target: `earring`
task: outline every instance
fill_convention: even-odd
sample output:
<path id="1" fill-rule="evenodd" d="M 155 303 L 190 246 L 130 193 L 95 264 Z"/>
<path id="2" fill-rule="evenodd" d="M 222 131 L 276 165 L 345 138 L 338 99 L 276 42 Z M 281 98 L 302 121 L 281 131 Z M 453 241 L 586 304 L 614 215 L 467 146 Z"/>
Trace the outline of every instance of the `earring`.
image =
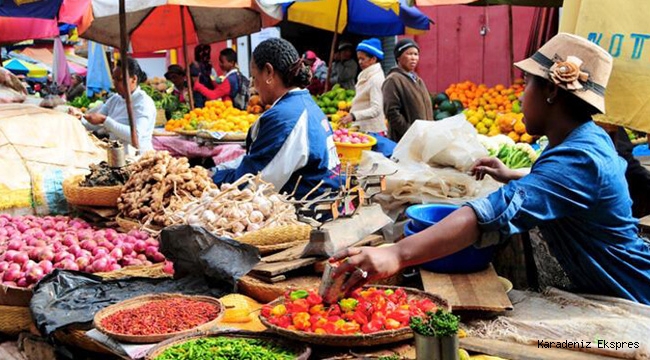
<path id="1" fill-rule="evenodd" d="M 546 99 L 546 102 L 549 104 L 553 104 L 553 99 L 551 99 L 550 97 Z"/>
<path id="2" fill-rule="evenodd" d="M 266 82 L 266 84 L 271 84 L 272 80 L 271 79 L 267 79 Z"/>

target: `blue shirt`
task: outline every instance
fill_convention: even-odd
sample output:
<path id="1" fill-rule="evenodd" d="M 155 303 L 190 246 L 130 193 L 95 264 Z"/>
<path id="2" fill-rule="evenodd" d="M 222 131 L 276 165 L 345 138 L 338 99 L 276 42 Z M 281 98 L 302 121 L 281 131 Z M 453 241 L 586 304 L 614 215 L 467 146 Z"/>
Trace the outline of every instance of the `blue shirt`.
<path id="1" fill-rule="evenodd" d="M 278 192 L 293 193 L 296 182 L 298 186 L 295 197 L 300 199 L 316 186 L 321 180 L 325 183 L 311 196 L 319 195 L 327 188 L 337 190 L 339 183 L 338 172 L 340 165 L 333 138 L 333 134 L 326 117 L 311 97 L 307 90 L 292 90 L 279 99 L 270 109 L 266 111 L 250 129 L 246 141 L 247 153 L 235 169 L 216 171 L 212 180 L 217 184 L 234 182 L 245 174 L 260 174 L 264 180 L 273 183 Z"/>
<path id="2" fill-rule="evenodd" d="M 650 248 L 637 234 L 637 220 L 632 217 L 630 197 L 625 177 L 626 163 L 617 154 L 609 136 L 591 120 L 572 131 L 562 143 L 552 148 L 546 149 L 532 167 L 530 174 L 518 180 L 510 182 L 485 198 L 467 203 L 475 211 L 484 237 L 491 232 L 497 232 L 502 241 L 517 233 L 524 232 L 538 226 L 551 251 L 565 271 L 574 285 L 584 292 L 621 297 L 650 305 Z"/>

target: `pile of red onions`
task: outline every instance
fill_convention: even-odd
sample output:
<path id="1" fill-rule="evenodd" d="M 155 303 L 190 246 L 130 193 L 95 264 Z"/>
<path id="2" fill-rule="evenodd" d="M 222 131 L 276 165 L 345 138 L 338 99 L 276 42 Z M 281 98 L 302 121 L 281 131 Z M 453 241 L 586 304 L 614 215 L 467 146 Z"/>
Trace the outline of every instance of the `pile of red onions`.
<path id="1" fill-rule="evenodd" d="M 126 234 L 120 233 L 113 229 L 94 229 L 83 220 L 64 216 L 49 216 L 43 217 L 29 216 L 15 217 L 5 214 L 0 214 L 0 279 L 2 284 L 7 286 L 30 287 L 55 268 L 84 271 L 89 273 L 113 271 L 132 265 L 148 265 L 165 261 L 164 256 L 158 251 L 159 245 L 158 241 L 145 232 L 133 230 Z"/>

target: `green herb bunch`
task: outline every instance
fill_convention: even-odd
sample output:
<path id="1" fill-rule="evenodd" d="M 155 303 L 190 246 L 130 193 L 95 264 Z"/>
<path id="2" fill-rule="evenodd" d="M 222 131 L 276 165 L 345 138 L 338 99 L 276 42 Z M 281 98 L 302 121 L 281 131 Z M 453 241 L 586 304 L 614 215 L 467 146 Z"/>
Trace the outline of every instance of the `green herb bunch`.
<path id="1" fill-rule="evenodd" d="M 412 316 L 410 319 L 409 324 L 412 330 L 418 334 L 425 336 L 446 337 L 455 335 L 458 331 L 459 317 L 443 309 L 438 309 L 435 313 L 430 311 L 426 313 L 426 316 Z"/>

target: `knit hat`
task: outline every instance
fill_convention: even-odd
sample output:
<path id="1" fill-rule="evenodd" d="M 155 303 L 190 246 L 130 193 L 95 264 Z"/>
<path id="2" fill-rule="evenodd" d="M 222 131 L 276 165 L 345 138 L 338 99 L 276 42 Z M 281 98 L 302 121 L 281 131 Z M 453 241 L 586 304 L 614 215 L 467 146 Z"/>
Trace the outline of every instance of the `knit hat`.
<path id="1" fill-rule="evenodd" d="M 420 49 L 417 43 L 413 40 L 409 38 L 401 38 L 396 44 L 394 49 L 394 53 L 395 59 L 399 58 L 408 48 L 414 47 L 419 50 L 421 50 Z"/>
<path id="2" fill-rule="evenodd" d="M 306 51 L 303 57 L 308 60 L 316 60 L 317 56 L 313 51 L 309 50 L 307 51 Z"/>
<path id="3" fill-rule="evenodd" d="M 383 60 L 384 56 L 382 49 L 382 45 L 380 40 L 376 38 L 369 38 L 371 39 L 364 40 L 359 43 L 356 49 L 358 51 L 362 51 L 370 55 L 375 57 L 379 60 Z"/>
<path id="4" fill-rule="evenodd" d="M 518 68 L 530 74 L 538 76 L 553 82 L 559 87 L 582 99 L 603 113 L 605 112 L 605 91 L 613 66 L 613 58 L 607 51 L 587 39 L 575 35 L 564 33 L 559 33 L 551 39 L 529 58 L 513 64 Z"/>

